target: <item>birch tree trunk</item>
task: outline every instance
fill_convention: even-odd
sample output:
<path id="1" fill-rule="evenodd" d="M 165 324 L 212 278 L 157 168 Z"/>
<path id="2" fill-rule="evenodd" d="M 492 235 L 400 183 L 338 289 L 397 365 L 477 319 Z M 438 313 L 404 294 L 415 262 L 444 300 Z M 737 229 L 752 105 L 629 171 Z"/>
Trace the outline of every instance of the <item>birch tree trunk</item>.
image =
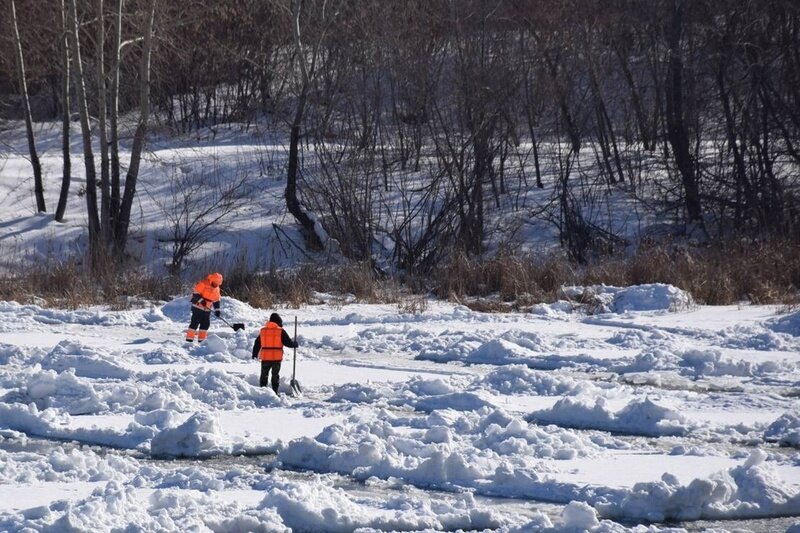
<path id="1" fill-rule="evenodd" d="M 112 226 L 116 226 L 119 215 L 120 203 L 120 172 L 119 149 L 118 121 L 119 105 L 119 93 L 121 41 L 122 14 L 125 0 L 118 0 L 116 13 L 114 18 L 112 55 L 110 89 L 109 88 L 111 98 L 109 119 L 110 125 L 110 162 L 111 166 L 110 203 L 109 214 Z"/>
<path id="2" fill-rule="evenodd" d="M 97 82 L 98 129 L 100 144 L 100 190 L 101 194 L 100 215 L 100 221 L 103 238 L 106 243 L 110 242 L 111 230 L 109 213 L 110 209 L 109 180 L 109 157 L 106 114 L 107 110 L 107 102 L 104 47 L 105 37 L 104 0 L 96 0 L 97 32 L 96 54 Z"/>
<path id="3" fill-rule="evenodd" d="M 73 54 L 74 69 L 73 74 L 77 97 L 83 141 L 83 151 L 86 174 L 86 189 L 85 193 L 87 205 L 87 213 L 90 247 L 92 258 L 99 251 L 100 223 L 97 206 L 96 177 L 96 172 L 92 144 L 92 137 L 83 71 L 81 59 L 79 31 L 76 0 L 69 0 L 69 37 Z"/>
<path id="4" fill-rule="evenodd" d="M 126 175 L 124 191 L 114 235 L 115 239 L 115 250 L 120 257 L 125 249 L 130 222 L 130 215 L 135 194 L 142 152 L 148 125 L 150 110 L 150 94 L 151 58 L 156 0 L 150 0 L 147 7 L 147 14 L 140 66 L 140 115 L 133 141 L 129 167 Z"/>
<path id="5" fill-rule="evenodd" d="M 60 0 L 62 31 L 62 77 L 61 81 L 62 105 L 62 152 L 63 164 L 61 189 L 55 215 L 55 220 L 63 223 L 71 180 L 70 120 L 70 56 L 67 6 L 64 0 Z"/>
<path id="6" fill-rule="evenodd" d="M 30 157 L 34 178 L 34 189 L 37 208 L 37 212 L 46 212 L 46 207 L 44 197 L 44 190 L 40 163 L 35 143 L 35 139 L 33 129 L 32 116 L 26 78 L 26 73 L 24 64 L 22 48 L 17 19 L 16 12 L 15 0 L 11 0 L 10 7 L 15 53 L 18 70 L 18 79 L 23 108 L 24 117 L 26 128 L 26 134 Z"/>

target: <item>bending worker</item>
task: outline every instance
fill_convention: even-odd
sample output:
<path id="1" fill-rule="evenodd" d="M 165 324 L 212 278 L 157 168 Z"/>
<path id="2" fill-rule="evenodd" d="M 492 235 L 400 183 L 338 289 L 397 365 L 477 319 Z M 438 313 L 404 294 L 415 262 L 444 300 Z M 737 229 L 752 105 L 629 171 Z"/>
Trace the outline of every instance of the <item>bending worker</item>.
<path id="1" fill-rule="evenodd" d="M 220 290 L 223 280 L 223 276 L 219 273 L 212 273 L 195 285 L 191 299 L 191 318 L 189 328 L 186 333 L 186 342 L 193 342 L 196 335 L 195 331 L 199 326 L 199 331 L 197 334 L 198 341 L 202 342 L 207 338 L 208 330 L 210 326 L 210 316 L 213 307 L 216 316 L 220 317 Z"/>
<path id="2" fill-rule="evenodd" d="M 280 369 L 283 358 L 283 347 L 296 348 L 300 345 L 289 336 L 282 327 L 282 318 L 276 313 L 272 313 L 269 320 L 261 330 L 254 343 L 252 353 L 252 359 L 259 358 L 261 362 L 260 387 L 266 387 L 268 380 L 268 373 L 272 371 L 271 387 L 277 395 L 280 381 Z"/>

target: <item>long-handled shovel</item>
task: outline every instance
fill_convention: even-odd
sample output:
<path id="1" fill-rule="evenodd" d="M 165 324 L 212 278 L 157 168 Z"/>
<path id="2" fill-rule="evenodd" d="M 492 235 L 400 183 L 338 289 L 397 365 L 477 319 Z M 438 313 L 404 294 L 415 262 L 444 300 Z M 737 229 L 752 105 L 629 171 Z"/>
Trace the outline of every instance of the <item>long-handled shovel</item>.
<path id="1" fill-rule="evenodd" d="M 295 377 L 296 373 L 296 346 L 293 349 L 293 370 L 292 377 L 290 381 L 290 385 L 292 390 L 294 394 L 298 396 L 302 395 L 302 390 L 299 383 Z M 296 345 L 297 338 L 297 318 L 295 315 L 294 328 L 294 340 Z"/>
<path id="2" fill-rule="evenodd" d="M 235 331 L 242 330 L 246 327 L 243 323 L 235 323 L 231 324 L 225 319 L 220 316 L 216 318 L 218 318 L 221 320 Z"/>
<path id="3" fill-rule="evenodd" d="M 232 324 L 220 316 L 217 317 L 221 320 L 235 331 L 246 329 L 244 323 L 234 323 Z M 224 292 L 225 295 L 228 296 L 228 292 Z M 223 292 L 220 287 L 220 292 L 223 293 Z"/>

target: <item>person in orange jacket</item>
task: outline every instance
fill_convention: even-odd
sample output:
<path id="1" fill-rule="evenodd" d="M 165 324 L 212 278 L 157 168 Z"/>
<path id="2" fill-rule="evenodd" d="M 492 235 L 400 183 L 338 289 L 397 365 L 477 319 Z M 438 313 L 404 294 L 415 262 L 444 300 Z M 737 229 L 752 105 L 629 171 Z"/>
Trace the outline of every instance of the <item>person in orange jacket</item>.
<path id="1" fill-rule="evenodd" d="M 216 316 L 220 317 L 220 290 L 223 280 L 223 276 L 219 273 L 212 273 L 195 285 L 191 299 L 191 315 L 190 324 L 186 334 L 186 342 L 193 342 L 196 335 L 199 342 L 203 342 L 207 337 L 207 333 L 210 326 L 210 319 L 212 307 Z M 199 326 L 199 332 L 194 332 Z"/>
<path id="2" fill-rule="evenodd" d="M 280 381 L 280 369 L 283 358 L 283 347 L 297 348 L 299 345 L 296 339 L 292 339 L 284 329 L 281 317 L 276 313 L 272 313 L 268 321 L 255 339 L 252 351 L 252 359 L 260 358 L 261 363 L 260 386 L 265 387 L 268 382 L 268 374 L 272 371 L 271 387 L 277 395 Z"/>

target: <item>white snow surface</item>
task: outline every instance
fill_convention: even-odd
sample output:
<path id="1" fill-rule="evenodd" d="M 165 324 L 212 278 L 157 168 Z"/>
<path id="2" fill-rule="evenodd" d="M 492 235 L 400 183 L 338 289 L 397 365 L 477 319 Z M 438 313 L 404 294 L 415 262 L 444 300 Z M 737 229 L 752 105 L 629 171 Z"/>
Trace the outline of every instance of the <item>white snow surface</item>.
<path id="1" fill-rule="evenodd" d="M 271 313 L 225 297 L 222 305 L 227 318 L 247 325 L 237 333 L 216 321 L 205 344 L 186 344 L 182 338 L 189 311 L 186 296 L 124 312 L 100 308 L 65 310 L 0 301 L 0 531 L 371 531 L 636 532 L 681 531 L 662 524 L 700 520 L 749 520 L 800 517 L 800 338 L 787 325 L 797 318 L 765 306 L 699 307 L 668 285 L 595 290 L 612 296 L 604 309 L 525 313 L 487 314 L 432 300 L 421 314 L 399 314 L 396 306 L 357 304 L 278 309 L 288 324 L 297 316 L 299 323 L 296 375 L 304 394 L 291 394 L 292 352 L 287 350 L 279 394 L 258 386 L 258 364 L 249 357 L 256 331 Z"/>

